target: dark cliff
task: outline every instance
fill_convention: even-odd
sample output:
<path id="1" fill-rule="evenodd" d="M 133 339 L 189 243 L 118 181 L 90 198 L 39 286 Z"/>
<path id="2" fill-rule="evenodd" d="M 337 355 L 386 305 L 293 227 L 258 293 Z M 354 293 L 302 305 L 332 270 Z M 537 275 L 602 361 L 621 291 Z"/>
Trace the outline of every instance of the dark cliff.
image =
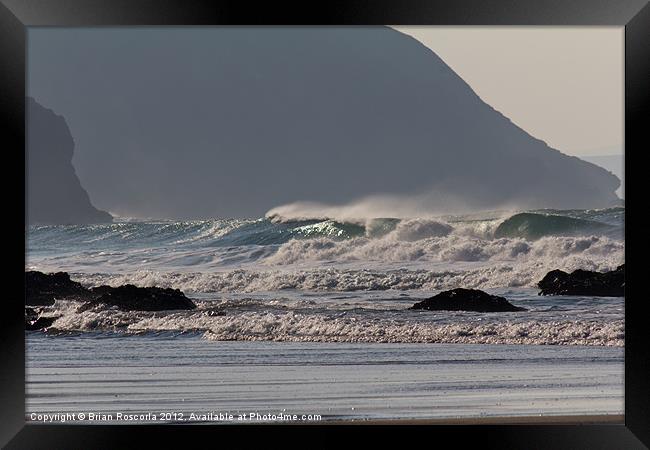
<path id="1" fill-rule="evenodd" d="M 113 32 L 70 30 L 47 42 L 51 61 L 29 65 L 60 89 L 60 101 L 85 146 L 77 159 L 86 187 L 95 199 L 110 208 L 152 217 L 259 216 L 275 206 L 301 200 L 340 204 L 375 194 L 432 194 L 426 206 L 433 210 L 449 201 L 479 210 L 510 206 L 522 208 L 587 208 L 608 206 L 617 200 L 618 178 L 594 164 L 563 154 L 528 134 L 486 103 L 436 54 L 413 38 L 387 27 L 218 27 L 207 30 L 141 30 Z M 59 61 L 66 54 L 70 64 Z"/>
<path id="2" fill-rule="evenodd" d="M 41 105 L 32 98 L 28 98 L 26 107 L 27 115 L 27 167 L 26 171 L 27 185 L 27 220 L 29 224 L 75 224 L 108 222 L 112 221 L 112 216 L 106 212 L 98 210 L 91 204 L 88 194 L 81 185 L 72 164 L 74 142 L 64 118 Z"/>

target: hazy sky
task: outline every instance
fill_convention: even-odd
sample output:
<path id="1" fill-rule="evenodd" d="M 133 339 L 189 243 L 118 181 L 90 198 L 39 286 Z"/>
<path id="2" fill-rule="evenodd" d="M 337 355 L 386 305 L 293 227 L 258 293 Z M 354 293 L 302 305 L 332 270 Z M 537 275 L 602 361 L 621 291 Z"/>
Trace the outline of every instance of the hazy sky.
<path id="1" fill-rule="evenodd" d="M 623 147 L 624 109 L 624 27 L 457 27 L 397 26 L 393 28 L 411 35 L 433 50 L 472 87 L 482 99 L 534 136 L 565 153 L 578 156 L 620 153 Z"/>

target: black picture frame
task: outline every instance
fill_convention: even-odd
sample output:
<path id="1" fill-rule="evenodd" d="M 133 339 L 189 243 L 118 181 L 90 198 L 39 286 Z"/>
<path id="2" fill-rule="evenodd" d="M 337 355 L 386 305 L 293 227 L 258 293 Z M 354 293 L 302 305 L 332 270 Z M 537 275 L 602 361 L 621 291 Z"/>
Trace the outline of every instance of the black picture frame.
<path id="1" fill-rule="evenodd" d="M 19 156 L 25 147 L 25 64 L 26 28 L 32 26 L 102 26 L 259 25 L 496 25 L 625 26 L 625 180 L 636 179 L 639 165 L 633 162 L 650 147 L 647 130 L 650 99 L 650 7 L 647 0 L 484 0 L 429 1 L 425 0 L 332 0 L 325 2 L 262 2 L 254 5 L 245 1 L 115 0 L 0 0 L 0 51 L 2 63 L 0 71 L 0 104 L 6 173 L 25 171 L 25 160 Z M 8 319 L 0 331 L 2 338 L 0 443 L 8 448 L 131 448 L 154 437 L 179 446 L 203 437 L 216 444 L 215 437 L 222 438 L 225 428 L 241 443 L 259 434 L 251 431 L 260 429 L 269 441 L 286 427 L 278 426 L 198 426 L 169 427 L 156 425 L 136 426 L 25 425 L 25 377 L 24 286 L 15 281 L 24 278 L 24 247 L 19 244 L 15 250 L 23 256 L 6 256 L 5 283 L 16 289 L 3 297 L 3 315 Z M 645 344 L 646 320 L 643 309 L 644 298 L 635 298 L 641 290 L 634 281 L 639 266 L 629 263 L 640 250 L 626 244 L 626 279 L 625 394 L 625 425 L 515 425 L 439 426 L 425 433 L 434 441 L 450 437 L 455 444 L 478 438 L 483 446 L 505 448 L 642 448 L 650 443 L 650 390 L 650 352 Z M 317 433 L 320 444 L 344 437 L 355 427 L 343 426 L 334 433 L 328 425 L 296 427 L 299 431 Z M 630 224 L 638 216 L 635 190 L 627 187 L 625 243 L 638 240 Z M 5 190 L 17 203 L 15 212 L 25 208 L 24 195 L 7 181 Z M 376 437 L 386 437 L 395 432 L 395 427 L 371 426 Z M 6 236 L 18 235 L 18 220 Z"/>

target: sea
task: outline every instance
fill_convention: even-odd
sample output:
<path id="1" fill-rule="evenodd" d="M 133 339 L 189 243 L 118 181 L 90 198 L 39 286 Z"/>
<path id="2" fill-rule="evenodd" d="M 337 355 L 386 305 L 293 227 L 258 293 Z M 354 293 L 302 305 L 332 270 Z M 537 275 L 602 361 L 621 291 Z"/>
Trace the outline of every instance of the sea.
<path id="1" fill-rule="evenodd" d="M 191 311 L 127 312 L 110 309 L 76 312 L 77 303 L 62 301 L 43 309 L 42 314 L 58 318 L 47 332 L 26 332 L 27 375 L 26 419 L 35 422 L 122 423 L 177 422 L 220 423 L 449 418 L 557 415 L 619 415 L 623 414 L 624 297 L 539 296 L 536 284 L 550 269 L 609 271 L 624 263 L 624 206 L 607 209 L 500 211 L 412 218 L 345 219 L 272 215 L 258 218 L 173 221 L 116 218 L 112 224 L 29 226 L 27 233 L 26 271 L 64 272 L 87 287 L 127 284 L 179 288 L 199 306 Z M 491 313 L 410 310 L 411 305 L 438 292 L 459 287 L 480 289 L 501 296 L 527 311 Z"/>

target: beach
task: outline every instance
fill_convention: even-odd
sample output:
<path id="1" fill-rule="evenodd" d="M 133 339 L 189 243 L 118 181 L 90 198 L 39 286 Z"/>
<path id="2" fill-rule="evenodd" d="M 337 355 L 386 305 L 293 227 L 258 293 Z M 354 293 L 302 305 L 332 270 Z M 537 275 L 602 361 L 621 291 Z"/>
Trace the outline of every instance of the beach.
<path id="1" fill-rule="evenodd" d="M 98 416 L 112 414 L 113 424 L 117 413 L 142 415 L 137 422 L 186 422 L 191 415 L 222 414 L 299 415 L 320 415 L 320 420 L 310 422 L 392 423 L 396 420 L 407 420 L 411 423 L 466 423 L 499 421 L 505 416 L 512 423 L 568 421 L 619 422 L 623 409 L 623 349 L 614 347 L 432 344 L 370 344 L 251 342 L 206 342 L 196 335 L 177 335 L 166 333 L 138 336 L 90 335 L 85 334 L 51 337 L 35 333 L 27 337 L 27 419 L 33 413 L 93 413 Z M 270 418 L 266 420 L 213 420 L 222 423 L 279 422 Z M 176 413 L 171 417 L 161 417 L 163 413 Z"/>

